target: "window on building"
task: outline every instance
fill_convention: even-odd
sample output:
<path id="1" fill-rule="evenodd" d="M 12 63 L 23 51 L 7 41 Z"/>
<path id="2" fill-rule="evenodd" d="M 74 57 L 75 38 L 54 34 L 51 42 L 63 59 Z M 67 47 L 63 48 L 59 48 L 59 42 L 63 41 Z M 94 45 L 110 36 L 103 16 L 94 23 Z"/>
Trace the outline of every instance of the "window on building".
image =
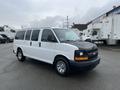
<path id="1" fill-rule="evenodd" d="M 16 31 L 12 29 L 10 31 L 13 33 L 17 32 Z"/>
<path id="2" fill-rule="evenodd" d="M 92 36 L 98 35 L 97 34 L 98 32 L 97 31 L 93 31 Z"/>

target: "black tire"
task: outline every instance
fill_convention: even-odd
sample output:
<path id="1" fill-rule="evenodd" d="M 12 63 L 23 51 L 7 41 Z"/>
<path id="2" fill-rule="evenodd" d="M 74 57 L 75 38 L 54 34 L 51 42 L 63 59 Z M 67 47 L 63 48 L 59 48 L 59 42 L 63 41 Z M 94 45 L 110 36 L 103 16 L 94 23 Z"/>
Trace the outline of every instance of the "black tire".
<path id="1" fill-rule="evenodd" d="M 66 59 L 62 57 L 57 57 L 59 58 L 56 58 L 54 65 L 56 71 L 59 75 L 63 76 L 67 76 L 69 74 L 70 70 L 69 64 L 67 60 L 68 59 Z"/>
<path id="2" fill-rule="evenodd" d="M 17 53 L 17 57 L 18 61 L 22 61 L 21 62 L 25 61 L 25 55 L 24 57 L 23 53 L 21 49 L 18 49 Z"/>

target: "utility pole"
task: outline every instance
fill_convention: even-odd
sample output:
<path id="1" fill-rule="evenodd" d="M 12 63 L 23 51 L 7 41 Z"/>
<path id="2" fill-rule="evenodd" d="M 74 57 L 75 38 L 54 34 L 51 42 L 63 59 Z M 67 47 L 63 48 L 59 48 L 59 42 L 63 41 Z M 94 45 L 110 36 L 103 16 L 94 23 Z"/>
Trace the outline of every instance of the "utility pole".
<path id="1" fill-rule="evenodd" d="M 66 24 L 68 30 L 69 26 L 69 17 L 67 15 L 67 23 L 66 21 L 67 25 Z"/>
<path id="2" fill-rule="evenodd" d="M 67 19 L 66 17 L 65 21 L 63 21 L 63 28 L 67 28 L 68 30 L 69 26 L 69 17 L 67 15 Z"/>

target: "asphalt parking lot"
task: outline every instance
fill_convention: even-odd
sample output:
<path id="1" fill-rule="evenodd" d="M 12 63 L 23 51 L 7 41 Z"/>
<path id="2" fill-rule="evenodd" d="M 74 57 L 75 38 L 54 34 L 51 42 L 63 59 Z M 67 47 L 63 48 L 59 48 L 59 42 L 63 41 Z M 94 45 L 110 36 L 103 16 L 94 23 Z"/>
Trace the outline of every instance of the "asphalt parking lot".
<path id="1" fill-rule="evenodd" d="M 101 47 L 99 48 L 101 59 L 102 57 L 101 62 L 93 71 L 87 73 L 83 73 L 79 72 L 73 74 L 68 77 L 62 77 L 56 74 L 52 67 L 50 65 L 37 61 L 31 59 L 27 59 L 26 61 L 22 63 L 17 61 L 17 59 L 15 56 L 12 52 L 12 44 L 3 44 L 1 45 L 0 46 L 0 90 L 120 90 L 120 51 L 109 49 L 105 49 Z"/>

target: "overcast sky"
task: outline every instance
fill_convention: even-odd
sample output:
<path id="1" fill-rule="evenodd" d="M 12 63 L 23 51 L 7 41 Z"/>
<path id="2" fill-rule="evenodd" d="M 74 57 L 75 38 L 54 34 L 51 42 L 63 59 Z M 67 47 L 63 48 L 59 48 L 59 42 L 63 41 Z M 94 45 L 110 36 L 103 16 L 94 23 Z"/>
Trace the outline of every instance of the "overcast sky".
<path id="1" fill-rule="evenodd" d="M 35 25 L 39 23 L 45 25 L 46 23 L 48 24 L 50 23 L 54 25 L 62 23 L 65 21 L 66 16 L 69 16 L 70 22 L 81 23 L 85 23 L 99 15 L 111 9 L 113 5 L 118 5 L 120 4 L 120 0 L 0 0 L 1 1 L 0 10 L 0 25 L 7 25 L 5 24 L 12 26 L 17 27 L 15 28 L 20 28 L 22 24 L 23 25 L 29 25 L 27 24 L 34 25 Z"/>

